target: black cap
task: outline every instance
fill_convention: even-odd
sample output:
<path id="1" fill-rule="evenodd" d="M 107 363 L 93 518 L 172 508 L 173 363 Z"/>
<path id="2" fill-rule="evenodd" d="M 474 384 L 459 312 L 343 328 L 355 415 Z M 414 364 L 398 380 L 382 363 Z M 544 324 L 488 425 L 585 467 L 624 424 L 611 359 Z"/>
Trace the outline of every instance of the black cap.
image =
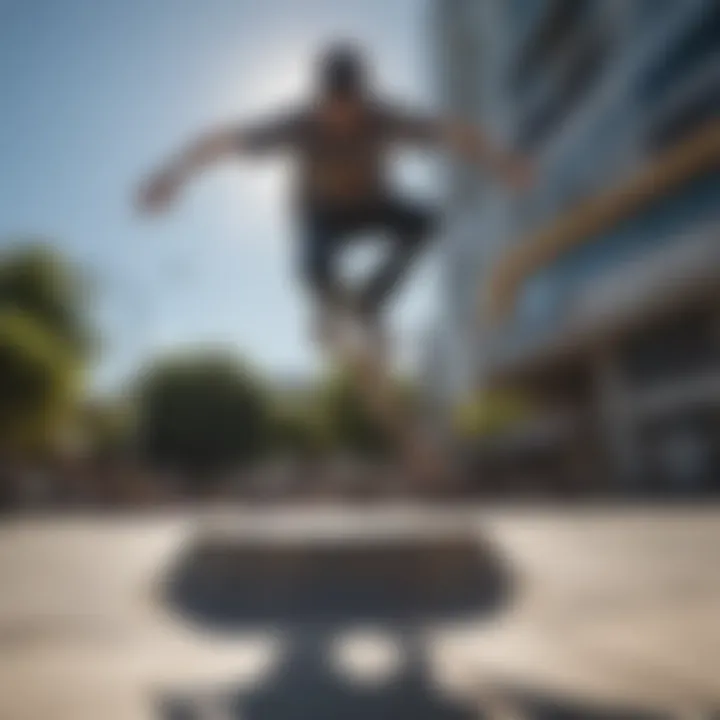
<path id="1" fill-rule="evenodd" d="M 362 52 L 355 46 L 349 43 L 339 43 L 327 49 L 321 56 L 319 71 L 321 85 L 324 93 L 333 96 L 351 96 L 361 94 L 366 82 L 366 64 Z"/>

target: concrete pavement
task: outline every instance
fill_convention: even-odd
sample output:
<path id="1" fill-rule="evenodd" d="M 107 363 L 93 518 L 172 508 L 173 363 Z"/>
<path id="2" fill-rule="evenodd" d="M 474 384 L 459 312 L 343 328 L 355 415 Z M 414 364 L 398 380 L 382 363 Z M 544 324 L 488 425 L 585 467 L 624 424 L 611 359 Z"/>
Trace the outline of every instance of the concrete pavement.
<path id="1" fill-rule="evenodd" d="M 456 718 L 443 704 L 423 712 L 437 688 L 477 710 L 477 717 L 612 718 L 623 720 L 658 711 L 658 717 L 710 718 L 720 706 L 720 509 L 636 510 L 601 509 L 543 510 L 415 509 L 398 507 L 373 510 L 316 509 L 292 510 L 225 509 L 111 518 L 15 519 L 0 524 L 0 719 L 5 720 L 108 720 L 240 717 L 239 706 L 222 700 L 245 689 L 258 707 L 276 707 L 277 694 L 297 692 L 312 679 L 315 694 L 338 692 L 321 672 L 298 674 L 296 669 L 316 662 L 308 649 L 279 682 L 277 671 L 291 654 L 285 634 L 267 627 L 246 627 L 220 633 L 190 622 L 164 600 L 161 583 L 182 553 L 208 537 L 236 547 L 253 542 L 359 542 L 364 538 L 437 537 L 452 533 L 489 541 L 513 576 L 513 591 L 499 609 L 429 625 L 421 631 L 429 681 L 405 683 L 402 698 L 423 706 L 415 717 Z M 381 628 L 349 628 L 332 640 L 349 673 L 384 675 L 408 659 L 404 642 Z M 184 715 L 163 701 L 188 696 Z M 376 712 L 385 696 L 376 694 L 368 712 Z M 271 720 L 285 716 L 273 710 L 264 713 Z"/>

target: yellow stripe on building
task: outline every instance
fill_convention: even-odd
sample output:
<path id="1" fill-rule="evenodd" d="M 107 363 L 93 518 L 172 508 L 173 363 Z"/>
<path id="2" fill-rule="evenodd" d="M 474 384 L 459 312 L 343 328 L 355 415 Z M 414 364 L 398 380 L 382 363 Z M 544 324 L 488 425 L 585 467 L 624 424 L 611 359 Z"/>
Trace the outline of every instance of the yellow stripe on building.
<path id="1" fill-rule="evenodd" d="M 714 120 L 688 138 L 656 158 L 628 181 L 616 188 L 582 203 L 557 219 L 544 229 L 521 242 L 511 250 L 499 264 L 490 286 L 490 307 L 491 319 L 499 321 L 506 317 L 513 309 L 519 289 L 528 276 L 549 263 L 571 248 L 609 229 L 622 220 L 647 205 L 654 199 L 671 191 L 698 176 L 720 165 L 720 121 Z"/>

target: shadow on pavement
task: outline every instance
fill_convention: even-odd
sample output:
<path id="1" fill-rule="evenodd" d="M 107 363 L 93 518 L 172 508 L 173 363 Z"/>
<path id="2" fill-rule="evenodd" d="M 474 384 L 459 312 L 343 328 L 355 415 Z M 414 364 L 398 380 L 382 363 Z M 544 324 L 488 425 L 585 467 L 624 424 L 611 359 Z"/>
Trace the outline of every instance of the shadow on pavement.
<path id="1" fill-rule="evenodd" d="M 169 575 L 164 587 L 164 597 L 169 606 L 188 620 L 209 629 L 231 631 L 261 625 L 277 628 L 301 627 L 308 623 L 339 627 L 360 623 L 402 623 L 410 620 L 430 622 L 467 617 L 486 617 L 500 611 L 510 600 L 512 587 L 511 576 L 500 557 L 489 548 L 481 547 L 476 539 L 458 536 L 447 538 L 416 538 L 387 541 L 364 540 L 341 543 L 297 544 L 247 541 L 236 543 L 208 538 L 199 540 L 187 549 Z"/>
<path id="2" fill-rule="evenodd" d="M 297 642 L 277 669 L 264 682 L 245 690 L 229 688 L 173 692 L 158 697 L 156 707 L 158 720 L 338 720 L 505 720 L 671 720 L 671 716 L 635 710 L 625 707 L 603 707 L 579 701 L 510 689 L 493 692 L 493 698 L 452 697 L 435 684 L 425 663 L 425 653 L 410 640 L 405 640 L 406 661 L 400 673 L 378 684 L 363 684 L 342 675 L 332 665 L 326 644 L 314 640 Z"/>
<path id="3" fill-rule="evenodd" d="M 186 693 L 161 696 L 157 706 L 160 720 L 200 720 L 207 717 L 219 720 L 344 720 L 378 720 L 394 718 L 408 718 L 414 720 L 469 720 L 476 717 L 471 704 L 452 699 L 439 691 L 432 682 L 424 662 L 426 654 L 419 648 L 411 648 L 407 642 L 403 646 L 407 653 L 401 672 L 383 682 L 365 684 L 341 674 L 333 664 L 326 639 L 306 635 L 304 639 L 296 639 L 284 660 L 265 682 L 245 691 L 217 690 L 211 693 Z"/>
<path id="4" fill-rule="evenodd" d="M 172 569 L 163 587 L 166 602 L 184 618 L 200 627 L 225 633 L 263 627 L 279 632 L 287 648 L 277 667 L 252 687 L 175 688 L 154 697 L 157 720 L 399 720 L 468 720 L 475 718 L 502 720 L 664 720 L 663 716 L 625 708 L 608 708 L 515 688 L 498 688 L 479 696 L 473 687 L 461 697 L 451 696 L 434 682 L 419 628 L 446 620 L 491 618 L 509 605 L 514 589 L 510 572 L 497 554 L 471 537 L 456 537 L 321 543 L 291 543 L 244 540 L 240 543 L 206 536 L 189 546 Z M 352 627 L 366 622 L 383 628 L 398 648 L 401 660 L 395 669 L 369 682 L 342 670 L 332 651 L 333 638 Z"/>
<path id="5" fill-rule="evenodd" d="M 515 714 L 507 717 L 525 720 L 674 720 L 676 716 L 670 713 L 662 713 L 638 709 L 618 704 L 601 705 L 580 699 L 560 696 L 521 689 L 511 688 L 502 693 L 504 703 L 513 709 Z M 490 720 L 500 719 L 506 716 L 480 713 L 477 717 L 486 717 Z"/>

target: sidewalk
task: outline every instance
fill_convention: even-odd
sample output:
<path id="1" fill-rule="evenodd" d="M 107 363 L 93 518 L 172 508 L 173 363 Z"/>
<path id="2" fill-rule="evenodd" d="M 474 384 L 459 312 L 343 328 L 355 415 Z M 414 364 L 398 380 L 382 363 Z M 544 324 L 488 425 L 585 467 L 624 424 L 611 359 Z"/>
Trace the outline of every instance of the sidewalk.
<path id="1" fill-rule="evenodd" d="M 300 543 L 323 537 L 332 544 L 334 532 L 359 540 L 399 534 L 431 537 L 454 529 L 491 540 L 513 575 L 514 594 L 492 616 L 460 619 L 428 628 L 427 663 L 434 680 L 483 708 L 488 717 L 503 717 L 497 694 L 514 705 L 516 717 L 594 717 L 581 710 L 574 715 L 542 714 L 543 704 L 575 701 L 592 708 L 615 706 L 666 710 L 670 718 L 720 705 L 720 510 L 476 511 L 469 509 L 436 511 L 403 509 L 346 511 L 328 510 L 242 511 L 135 518 L 8 521 L 0 529 L 0 717 L 10 720 L 81 720 L 182 717 L 160 711 L 156 698 L 197 691 L 198 696 L 262 684 L 288 657 L 287 637 L 258 628 L 217 634 L 187 622 L 158 594 L 161 580 L 197 538 L 221 538 L 230 545 L 271 542 L 284 533 Z M 365 656 L 381 657 L 389 639 L 364 630 Z M 624 720 L 637 716 L 619 710 L 604 716 Z M 229 716 L 196 714 L 197 718 Z"/>

